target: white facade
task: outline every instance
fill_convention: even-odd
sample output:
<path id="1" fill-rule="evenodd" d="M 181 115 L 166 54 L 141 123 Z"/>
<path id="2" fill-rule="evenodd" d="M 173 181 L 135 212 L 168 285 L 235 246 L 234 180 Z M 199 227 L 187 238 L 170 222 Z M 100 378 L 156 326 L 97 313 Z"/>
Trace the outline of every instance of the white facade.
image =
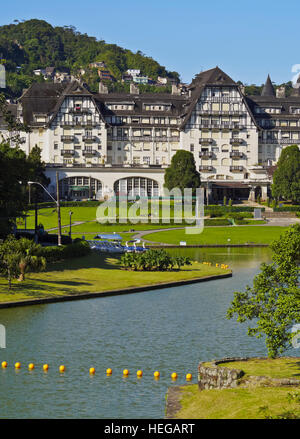
<path id="1" fill-rule="evenodd" d="M 55 175 L 58 170 L 61 181 L 63 196 L 74 198 L 87 198 L 112 194 L 114 190 L 121 192 L 132 190 L 137 194 L 163 195 L 164 169 L 170 165 L 173 156 L 179 149 L 193 152 L 196 166 L 209 196 L 215 187 L 223 191 L 227 188 L 248 189 L 247 197 L 254 197 L 256 188 L 260 189 L 261 195 L 266 198 L 270 179 L 264 165 L 276 163 L 283 147 L 294 141 L 300 144 L 300 124 L 298 133 L 294 128 L 289 134 L 286 128 L 269 131 L 261 126 L 264 122 L 256 118 L 239 86 L 227 77 L 225 85 L 201 84 L 199 94 L 181 96 L 167 95 L 129 95 L 91 94 L 81 86 L 69 87 L 57 100 L 56 107 L 45 113 L 33 110 L 30 133 L 21 135 L 24 139 L 23 147 L 27 155 L 36 144 L 41 148 L 43 161 L 47 164 L 47 174 L 51 179 L 50 190 L 55 193 Z M 18 103 L 18 115 L 22 122 L 22 102 Z M 217 75 L 224 73 L 216 67 Z"/>

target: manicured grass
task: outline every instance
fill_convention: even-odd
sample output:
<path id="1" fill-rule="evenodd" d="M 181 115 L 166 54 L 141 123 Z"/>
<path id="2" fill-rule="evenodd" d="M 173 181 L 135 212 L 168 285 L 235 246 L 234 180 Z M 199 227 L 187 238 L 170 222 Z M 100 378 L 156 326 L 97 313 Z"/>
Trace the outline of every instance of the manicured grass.
<path id="1" fill-rule="evenodd" d="M 76 295 L 82 293 L 99 292 L 103 291 L 163 283 L 228 273 L 229 271 L 212 266 L 208 266 L 195 262 L 190 266 L 183 267 L 180 271 L 156 272 L 138 272 L 121 270 L 119 264 L 119 259 L 94 253 L 81 258 L 76 258 L 48 265 L 46 272 L 27 274 L 25 282 L 14 281 L 12 291 L 8 293 L 7 280 L 0 276 L 0 300 L 1 302 L 69 295 Z"/>
<path id="2" fill-rule="evenodd" d="M 179 241 L 186 241 L 187 245 L 221 244 L 243 244 L 247 243 L 264 244 L 270 244 L 273 240 L 278 238 L 288 228 L 272 226 L 234 226 L 232 227 L 206 227 L 201 234 L 186 234 L 184 229 L 182 230 L 175 230 L 151 233 L 144 236 L 144 239 L 158 243 L 165 243 L 179 245 Z"/>
<path id="3" fill-rule="evenodd" d="M 300 410 L 299 403 L 292 404 L 288 403 L 287 398 L 288 393 L 295 391 L 300 393 L 300 387 L 287 388 L 283 387 L 259 387 L 228 389 L 214 389 L 199 391 L 198 385 L 182 386 L 181 391 L 180 403 L 182 407 L 180 411 L 176 413 L 176 418 L 213 419 L 247 419 L 264 418 L 265 414 L 258 409 L 261 407 L 268 407 L 267 414 L 278 415 L 287 410 Z M 218 366 L 239 369 L 243 370 L 246 375 L 264 376 L 272 378 L 289 378 L 300 379 L 300 358 L 283 358 L 267 359 L 251 359 L 246 361 L 222 363 Z M 204 364 L 208 367 L 211 363 L 209 362 Z"/>
<path id="4" fill-rule="evenodd" d="M 300 359 L 282 358 L 278 358 L 274 359 L 254 359 L 247 361 L 235 362 L 223 363 L 219 365 L 223 367 L 234 368 L 243 370 L 246 374 L 250 375 L 261 376 L 266 376 L 272 378 L 291 378 L 300 379 Z"/>
<path id="5" fill-rule="evenodd" d="M 181 388 L 182 392 L 180 403 L 182 407 L 176 414 L 176 418 L 183 419 L 256 419 L 265 418 L 265 413 L 259 408 L 268 407 L 268 414 L 277 415 L 281 414 L 287 410 L 290 410 L 294 412 L 299 411 L 299 403 L 289 403 L 287 400 L 288 393 L 295 392 L 299 392 L 299 387 L 265 387 L 247 388 L 225 389 L 221 390 L 215 389 L 199 391 L 198 385 L 190 385 Z"/>
<path id="6" fill-rule="evenodd" d="M 61 207 L 61 225 L 69 225 L 69 212 L 72 211 L 72 222 L 81 221 L 88 221 L 96 219 L 96 207 Z M 38 223 L 42 223 L 46 229 L 57 227 L 57 215 L 56 208 L 54 207 L 52 208 L 46 208 L 38 210 Z M 27 223 L 27 228 L 34 228 L 34 210 L 32 210 L 27 213 L 29 216 L 26 221 Z M 18 227 L 20 228 L 24 227 L 24 220 L 22 226 L 20 218 L 18 221 L 19 222 Z"/>

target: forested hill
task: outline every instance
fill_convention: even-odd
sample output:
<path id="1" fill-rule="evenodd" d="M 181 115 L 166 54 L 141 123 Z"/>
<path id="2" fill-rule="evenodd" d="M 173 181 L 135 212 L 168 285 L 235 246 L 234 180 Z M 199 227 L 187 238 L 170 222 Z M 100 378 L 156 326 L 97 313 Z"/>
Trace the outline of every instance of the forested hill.
<path id="1" fill-rule="evenodd" d="M 89 63 L 96 61 L 104 61 L 112 74 L 118 81 L 127 69 L 140 69 L 141 73 L 155 80 L 159 76 L 179 79 L 178 72 L 170 72 L 149 56 L 145 56 L 141 51 L 133 52 L 113 44 L 107 44 L 104 40 L 100 40 L 79 32 L 72 26 L 55 27 L 43 20 L 34 19 L 21 22 L 16 21 L 12 24 L 0 26 L 0 58 L 4 59 L 7 72 L 7 86 L 6 95 L 14 97 L 20 96 L 23 88 L 27 88 L 33 81 L 44 79 L 33 75 L 33 70 L 50 67 L 62 70 L 68 68 L 71 73 L 76 75 L 81 67 L 88 70 Z M 87 82 L 94 88 L 97 81 L 97 71 L 91 72 L 87 71 Z"/>

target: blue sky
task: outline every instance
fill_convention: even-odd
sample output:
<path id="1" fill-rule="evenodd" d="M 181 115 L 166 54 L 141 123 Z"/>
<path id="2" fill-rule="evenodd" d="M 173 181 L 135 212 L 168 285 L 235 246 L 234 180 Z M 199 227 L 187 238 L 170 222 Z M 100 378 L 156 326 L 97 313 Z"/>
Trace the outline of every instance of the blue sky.
<path id="1" fill-rule="evenodd" d="M 288 0 L 284 2 L 265 0 L 224 1 L 220 0 L 209 1 L 195 0 L 151 0 L 150 2 L 133 0 L 114 0 L 110 1 L 96 0 L 53 0 L 46 2 L 39 0 L 12 0 L 6 2 L 0 14 L 0 25 L 12 23 L 14 19 L 20 20 L 34 18 L 46 20 L 54 26 L 73 25 L 81 32 L 134 51 L 140 50 L 145 54 L 154 58 L 169 70 L 175 70 L 179 72 L 184 82 L 190 82 L 195 74 L 218 65 L 235 80 L 239 80 L 248 84 L 254 83 L 259 84 L 264 83 L 269 72 L 274 82 L 279 83 L 293 80 L 292 65 L 300 64 L 299 33 L 300 2 L 296 0 Z"/>

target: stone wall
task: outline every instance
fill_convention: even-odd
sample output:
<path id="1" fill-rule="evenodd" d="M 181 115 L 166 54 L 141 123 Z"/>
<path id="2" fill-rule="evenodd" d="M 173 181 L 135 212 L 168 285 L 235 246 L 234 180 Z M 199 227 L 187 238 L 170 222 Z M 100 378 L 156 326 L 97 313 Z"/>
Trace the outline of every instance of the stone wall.
<path id="1" fill-rule="evenodd" d="M 246 361 L 256 359 L 266 359 L 263 357 L 247 357 L 245 358 L 235 357 L 233 358 L 225 358 L 218 360 L 214 360 L 208 365 L 210 366 L 204 365 L 208 362 L 200 362 L 198 368 L 198 384 L 199 390 L 210 389 L 217 389 L 234 388 L 240 385 L 244 387 L 255 386 L 300 386 L 300 380 L 296 379 L 278 378 L 273 378 L 262 376 L 255 376 L 247 375 L 247 378 L 242 379 L 245 374 L 244 370 L 236 369 L 230 369 L 226 367 L 219 366 L 220 364 L 229 362 L 240 361 Z M 295 359 L 295 357 L 284 357 L 287 358 L 291 358 Z"/>
<path id="2" fill-rule="evenodd" d="M 205 366 L 204 362 L 200 362 L 198 368 L 198 386 L 200 390 L 218 388 L 216 389 L 228 388 L 232 388 L 237 387 L 238 381 L 244 374 L 243 370 L 235 369 L 230 369 L 226 367 L 219 367 L 215 361 L 209 366 Z"/>

